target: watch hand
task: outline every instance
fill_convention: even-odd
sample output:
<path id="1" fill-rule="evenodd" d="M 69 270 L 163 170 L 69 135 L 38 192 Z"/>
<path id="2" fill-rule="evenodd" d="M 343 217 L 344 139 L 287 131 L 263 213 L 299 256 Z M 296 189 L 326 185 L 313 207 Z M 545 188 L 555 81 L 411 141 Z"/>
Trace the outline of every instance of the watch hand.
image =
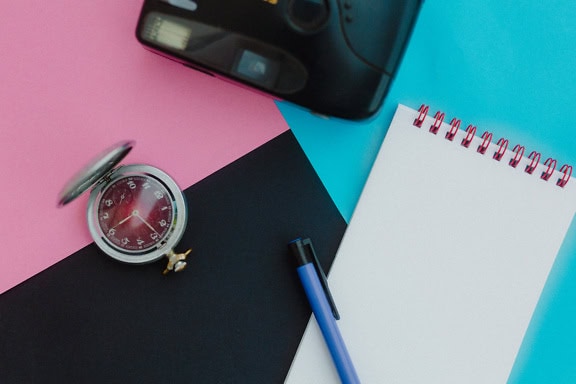
<path id="1" fill-rule="evenodd" d="M 139 219 L 147 226 L 153 231 L 157 234 L 160 235 L 145 219 L 140 216 L 138 211 L 134 211 L 133 214 L 133 215 Z"/>
<path id="2" fill-rule="evenodd" d="M 117 227 L 130 219 L 134 216 L 134 212 L 130 214 L 130 215 L 119 222 L 113 227 L 110 229 L 115 229 Z"/>

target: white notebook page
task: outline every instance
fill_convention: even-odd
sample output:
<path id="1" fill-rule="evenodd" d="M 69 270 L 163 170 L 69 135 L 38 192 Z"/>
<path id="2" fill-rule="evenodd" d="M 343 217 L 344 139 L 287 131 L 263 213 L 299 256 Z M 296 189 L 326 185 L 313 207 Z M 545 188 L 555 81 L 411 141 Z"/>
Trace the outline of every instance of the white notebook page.
<path id="1" fill-rule="evenodd" d="M 400 105 L 394 117 L 337 254 L 329 278 L 330 288 L 342 317 L 338 324 L 362 383 L 505 383 L 507 379 L 547 277 L 576 209 L 576 182 L 572 178 L 563 189 L 555 184 L 561 174 L 557 170 L 548 181 L 540 180 L 546 155 L 532 175 L 523 171 L 529 161 L 525 156 L 517 168 L 509 167 L 512 144 L 500 162 L 492 159 L 499 136 L 495 132 L 493 142 L 483 156 L 475 150 L 483 140 L 476 136 L 468 149 L 459 145 L 466 133 L 461 129 L 453 142 L 443 138 L 450 125 L 444 123 L 436 136 L 427 130 L 435 119 L 428 116 L 420 129 L 412 125 L 419 112 Z M 339 379 L 313 315 L 287 377 L 286 383 L 338 383 Z"/>

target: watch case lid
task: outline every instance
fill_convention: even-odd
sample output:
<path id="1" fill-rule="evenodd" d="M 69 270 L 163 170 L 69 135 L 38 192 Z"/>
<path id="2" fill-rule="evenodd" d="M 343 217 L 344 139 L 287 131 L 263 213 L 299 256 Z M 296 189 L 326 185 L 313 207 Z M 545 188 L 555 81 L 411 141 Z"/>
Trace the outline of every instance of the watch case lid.
<path id="1" fill-rule="evenodd" d="M 125 140 L 117 143 L 102 152 L 76 174 L 70 180 L 61 191 L 58 198 L 58 205 L 63 206 L 69 203 L 78 197 L 99 181 L 104 176 L 116 167 L 133 148 L 135 141 Z"/>

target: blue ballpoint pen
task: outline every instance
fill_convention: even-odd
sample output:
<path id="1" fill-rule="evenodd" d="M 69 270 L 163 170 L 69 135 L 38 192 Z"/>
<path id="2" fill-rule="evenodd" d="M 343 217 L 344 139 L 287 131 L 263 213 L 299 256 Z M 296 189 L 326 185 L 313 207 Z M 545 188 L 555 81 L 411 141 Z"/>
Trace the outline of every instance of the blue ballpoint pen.
<path id="1" fill-rule="evenodd" d="M 314 315 L 322 333 L 331 355 L 341 380 L 345 384 L 360 383 L 359 379 L 348 352 L 336 322 L 339 317 L 339 315 L 327 285 L 326 277 L 319 263 L 310 239 L 302 239 L 298 238 L 288 244 L 297 261 L 297 271 L 313 311 Z"/>

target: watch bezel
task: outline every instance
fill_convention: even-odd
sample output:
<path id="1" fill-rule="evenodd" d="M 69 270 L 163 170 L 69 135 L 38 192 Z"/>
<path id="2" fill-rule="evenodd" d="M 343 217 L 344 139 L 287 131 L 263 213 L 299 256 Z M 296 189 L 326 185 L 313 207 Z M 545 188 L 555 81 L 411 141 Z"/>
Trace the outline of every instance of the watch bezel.
<path id="1" fill-rule="evenodd" d="M 163 171 L 155 167 L 144 164 L 121 165 L 113 170 L 94 187 L 90 193 L 87 210 L 87 220 L 90 233 L 97 246 L 109 256 L 119 261 L 130 264 L 145 264 L 158 260 L 173 249 L 181 239 L 186 227 L 187 219 L 187 205 L 182 191 L 173 179 Z M 118 180 L 123 178 L 130 177 L 130 175 L 152 177 L 165 187 L 170 194 L 172 202 L 172 222 L 166 235 L 155 245 L 145 250 L 132 251 L 120 248 L 108 241 L 101 228 L 98 218 L 98 208 L 100 200 L 106 188 Z"/>

